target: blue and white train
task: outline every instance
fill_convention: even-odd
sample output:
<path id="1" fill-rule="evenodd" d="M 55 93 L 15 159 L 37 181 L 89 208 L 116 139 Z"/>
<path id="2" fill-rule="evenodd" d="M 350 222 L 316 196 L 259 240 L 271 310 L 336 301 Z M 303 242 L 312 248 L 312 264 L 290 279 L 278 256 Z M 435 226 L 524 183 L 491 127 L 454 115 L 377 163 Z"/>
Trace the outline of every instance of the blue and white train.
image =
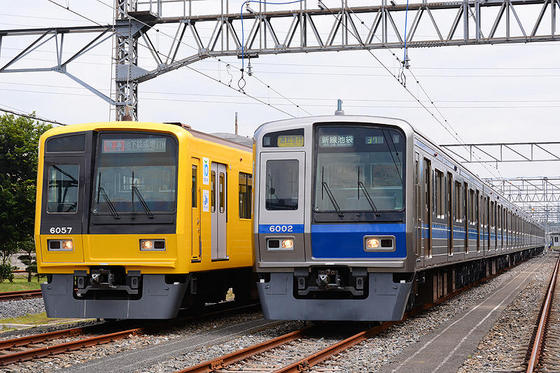
<path id="1" fill-rule="evenodd" d="M 257 286 L 265 316 L 269 319 L 296 320 L 351 320 L 374 321 L 400 320 L 407 306 L 440 298 L 467 284 L 537 253 L 544 247 L 544 232 L 542 227 L 461 165 L 404 120 L 380 117 L 335 115 L 284 120 L 264 124 L 255 131 L 255 202 L 254 207 L 255 265 L 259 278 Z"/>

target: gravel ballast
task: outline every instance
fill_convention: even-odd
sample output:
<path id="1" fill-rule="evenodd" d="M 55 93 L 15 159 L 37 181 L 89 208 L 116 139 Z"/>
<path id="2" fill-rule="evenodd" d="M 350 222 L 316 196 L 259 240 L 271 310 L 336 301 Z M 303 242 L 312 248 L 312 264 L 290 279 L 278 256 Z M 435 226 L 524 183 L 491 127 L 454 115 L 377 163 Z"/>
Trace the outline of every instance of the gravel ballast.
<path id="1" fill-rule="evenodd" d="M 543 257 L 539 256 L 514 268 L 494 279 L 482 285 L 469 290 L 440 305 L 390 328 L 386 331 L 315 367 L 312 371 L 318 372 L 331 371 L 351 372 L 378 371 L 386 364 L 392 363 L 403 356 L 399 356 L 404 349 L 418 341 L 425 336 L 464 313 L 480 302 L 494 293 L 498 288 L 517 275 L 525 271 L 537 261 L 542 261 Z M 548 276 L 552 269 L 552 265 L 548 263 L 543 264 L 541 273 L 544 277 Z M 483 369 L 476 372 L 487 371 Z"/>
<path id="2" fill-rule="evenodd" d="M 28 314 L 36 314 L 40 313 L 45 312 L 44 303 L 42 298 L 34 298 L 30 299 L 25 299 L 5 301 L 0 301 L 0 319 L 7 318 L 12 318 L 24 316 Z"/>
<path id="3" fill-rule="evenodd" d="M 535 275 L 527 287 L 521 291 L 512 303 L 505 308 L 497 321 L 489 332 L 481 341 L 472 355 L 468 357 L 458 371 L 458 373 L 503 372 L 525 371 L 523 365 L 530 341 L 539 316 L 539 311 L 547 289 L 551 272 L 555 261 L 551 260 L 543 266 L 543 270 Z"/>

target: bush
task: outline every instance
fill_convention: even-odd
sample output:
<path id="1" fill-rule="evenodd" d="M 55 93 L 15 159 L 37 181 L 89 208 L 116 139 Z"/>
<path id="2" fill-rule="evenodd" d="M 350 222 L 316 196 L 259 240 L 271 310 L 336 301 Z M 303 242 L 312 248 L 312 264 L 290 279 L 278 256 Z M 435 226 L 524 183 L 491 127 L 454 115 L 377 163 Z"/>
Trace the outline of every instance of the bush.
<path id="1" fill-rule="evenodd" d="M 9 264 L 1 264 L 0 267 L 0 283 L 6 280 L 8 280 L 12 283 L 14 278 L 13 270 L 12 266 Z"/>

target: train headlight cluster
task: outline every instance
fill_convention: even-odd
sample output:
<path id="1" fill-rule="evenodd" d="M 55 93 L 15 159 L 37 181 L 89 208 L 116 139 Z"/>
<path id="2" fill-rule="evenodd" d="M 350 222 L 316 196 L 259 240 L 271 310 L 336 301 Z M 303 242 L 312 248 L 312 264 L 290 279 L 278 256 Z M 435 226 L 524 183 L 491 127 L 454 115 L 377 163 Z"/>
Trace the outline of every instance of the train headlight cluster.
<path id="1" fill-rule="evenodd" d="M 365 236 L 364 239 L 364 251 L 393 251 L 396 249 L 395 242 L 395 236 Z"/>
<path id="2" fill-rule="evenodd" d="M 293 250 L 295 242 L 294 243 L 294 238 L 268 238 L 267 241 L 267 248 L 270 250 Z"/>
<path id="3" fill-rule="evenodd" d="M 73 249 L 73 241 L 70 239 L 48 239 L 47 242 L 48 250 L 51 251 L 72 251 Z"/>
<path id="4" fill-rule="evenodd" d="M 140 250 L 143 251 L 164 251 L 165 249 L 165 240 L 163 239 L 141 239 L 140 242 Z"/>

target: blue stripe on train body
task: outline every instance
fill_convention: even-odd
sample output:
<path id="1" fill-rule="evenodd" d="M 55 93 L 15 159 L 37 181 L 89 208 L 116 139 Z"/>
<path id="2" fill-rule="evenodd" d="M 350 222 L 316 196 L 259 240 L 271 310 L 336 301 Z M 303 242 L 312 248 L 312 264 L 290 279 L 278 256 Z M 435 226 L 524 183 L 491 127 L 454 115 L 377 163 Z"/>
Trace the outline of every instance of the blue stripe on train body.
<path id="1" fill-rule="evenodd" d="M 368 258 L 374 259 L 377 258 L 406 258 L 407 254 L 406 245 L 406 225 L 399 223 L 376 223 L 374 224 L 315 224 L 311 226 L 311 232 L 312 254 L 314 258 L 328 259 L 326 258 L 339 259 Z M 388 252 L 379 251 L 373 252 L 364 250 L 364 236 L 395 236 L 396 251 Z"/>

